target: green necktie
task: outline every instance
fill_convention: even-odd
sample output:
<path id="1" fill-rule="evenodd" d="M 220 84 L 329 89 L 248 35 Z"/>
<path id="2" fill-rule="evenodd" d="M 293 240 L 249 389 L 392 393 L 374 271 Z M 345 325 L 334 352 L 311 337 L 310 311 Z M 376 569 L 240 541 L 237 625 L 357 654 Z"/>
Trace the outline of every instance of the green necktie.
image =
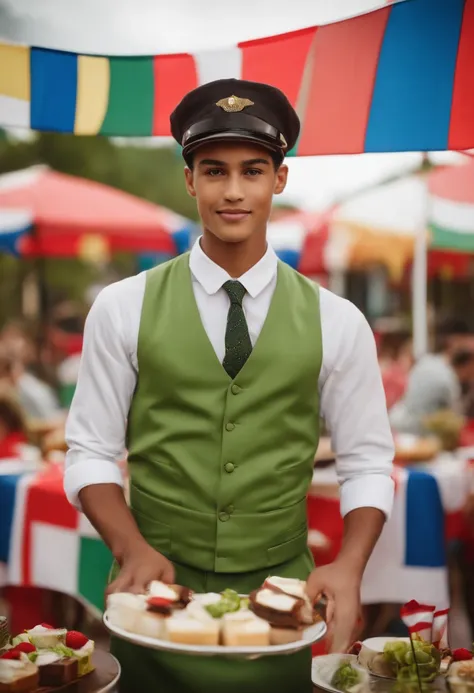
<path id="1" fill-rule="evenodd" d="M 223 284 L 223 288 L 229 296 L 230 301 L 230 305 L 228 313 L 225 340 L 225 356 L 223 362 L 223 367 L 231 378 L 235 378 L 247 360 L 251 353 L 252 347 L 247 324 L 242 305 L 242 301 L 246 291 L 245 287 L 239 282 L 229 280 Z"/>

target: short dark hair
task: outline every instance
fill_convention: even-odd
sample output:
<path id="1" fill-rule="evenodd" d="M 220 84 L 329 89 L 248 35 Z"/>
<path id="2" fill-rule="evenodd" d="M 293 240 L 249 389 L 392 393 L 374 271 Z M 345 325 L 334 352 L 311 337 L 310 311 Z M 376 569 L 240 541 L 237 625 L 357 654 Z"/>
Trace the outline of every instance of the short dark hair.
<path id="1" fill-rule="evenodd" d="M 473 361 L 474 361 L 474 352 L 469 350 L 462 349 L 457 351 L 452 355 L 451 360 L 451 365 L 455 368 L 459 368 L 464 366 Z"/>
<path id="2" fill-rule="evenodd" d="M 272 160 L 274 168 L 276 172 L 284 161 L 284 157 L 281 153 L 277 152 L 268 152 Z M 185 159 L 185 163 L 192 172 L 194 165 L 194 156 L 196 152 L 192 151 Z"/>

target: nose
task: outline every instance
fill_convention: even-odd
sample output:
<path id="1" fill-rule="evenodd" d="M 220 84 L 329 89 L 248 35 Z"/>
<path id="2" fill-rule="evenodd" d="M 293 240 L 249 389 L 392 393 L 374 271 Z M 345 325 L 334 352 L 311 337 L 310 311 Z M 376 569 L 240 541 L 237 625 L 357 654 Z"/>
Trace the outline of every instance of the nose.
<path id="1" fill-rule="evenodd" d="M 237 174 L 233 175 L 228 175 L 226 182 L 226 186 L 224 194 L 225 200 L 232 203 L 241 202 L 244 198 L 244 194 L 242 184 L 241 176 Z"/>

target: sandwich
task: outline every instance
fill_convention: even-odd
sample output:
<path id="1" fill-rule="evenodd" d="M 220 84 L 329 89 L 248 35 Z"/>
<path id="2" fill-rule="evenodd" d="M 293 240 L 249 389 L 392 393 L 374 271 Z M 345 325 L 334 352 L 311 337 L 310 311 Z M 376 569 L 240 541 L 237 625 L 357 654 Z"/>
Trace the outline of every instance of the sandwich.
<path id="1" fill-rule="evenodd" d="M 453 693 L 473 693 L 474 689 L 474 659 L 468 660 L 455 662 L 451 665 L 448 672 L 447 679 L 449 690 Z"/>
<path id="2" fill-rule="evenodd" d="M 188 645 L 215 646 L 219 644 L 220 624 L 217 619 L 212 619 L 208 621 L 202 621 L 192 617 L 184 612 L 180 612 L 173 615 L 165 620 L 165 627 L 167 639 L 171 642 Z"/>
<path id="3" fill-rule="evenodd" d="M 165 615 L 157 610 L 152 609 L 148 603 L 150 599 L 145 595 L 137 595 L 129 593 L 117 593 L 109 595 L 107 603 L 107 614 L 108 618 L 112 624 L 129 632 L 148 637 L 161 639 L 164 633 L 163 626 Z"/>
<path id="4" fill-rule="evenodd" d="M 299 629 L 314 624 L 314 619 L 313 610 L 307 598 L 302 598 L 293 596 L 267 588 L 262 588 L 251 593 L 249 597 L 251 610 L 258 616 L 266 620 L 275 628 L 288 628 Z"/>
<path id="5" fill-rule="evenodd" d="M 244 609 L 239 611 L 225 614 L 222 619 L 222 645 L 232 647 L 266 647 L 270 645 L 270 624 L 266 621 L 258 617 L 251 611 Z"/>
<path id="6" fill-rule="evenodd" d="M 69 631 L 65 629 L 55 629 L 47 624 L 42 624 L 21 634 L 13 639 L 9 650 L 10 654 L 20 653 L 25 656 L 38 667 L 40 686 L 60 686 L 69 684 L 94 670 L 92 659 L 95 646 L 94 642 L 78 631 Z M 52 634 L 49 639 L 45 634 L 46 630 Z M 66 630 L 66 634 L 61 633 Z"/>
<path id="7" fill-rule="evenodd" d="M 37 689 L 39 684 L 39 674 L 38 667 L 29 659 L 27 655 L 9 648 L 0 657 L 0 693 L 31 693 Z"/>
<path id="8" fill-rule="evenodd" d="M 123 592 L 125 593 L 114 593 L 109 595 L 107 599 L 107 617 L 111 624 L 117 627 L 132 633 L 138 633 L 140 629 L 139 624 L 141 617 L 147 608 L 146 595 L 139 595 Z"/>
<path id="9" fill-rule="evenodd" d="M 188 588 L 177 585 L 168 585 L 159 581 L 152 581 L 148 587 L 147 596 L 147 604 L 149 610 L 167 616 L 171 615 L 175 610 L 185 608 L 190 602 L 193 595 L 192 591 Z"/>

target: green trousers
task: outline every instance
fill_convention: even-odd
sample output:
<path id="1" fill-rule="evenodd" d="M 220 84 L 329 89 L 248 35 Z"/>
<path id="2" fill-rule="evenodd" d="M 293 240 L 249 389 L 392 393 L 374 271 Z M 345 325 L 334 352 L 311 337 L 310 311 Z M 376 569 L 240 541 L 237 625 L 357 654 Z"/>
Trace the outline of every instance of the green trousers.
<path id="1" fill-rule="evenodd" d="M 311 648 L 292 655 L 274 656 L 251 660 L 244 660 L 187 656 L 155 651 L 130 644 L 113 637 L 111 650 L 121 664 L 122 672 L 119 689 L 120 693 L 311 693 Z M 269 574 L 306 580 L 313 567 L 312 555 L 307 551 L 295 559 L 272 568 L 248 573 L 217 574 L 200 571 L 190 567 L 176 564 L 176 582 L 199 592 L 219 592 L 229 587 L 244 595 L 259 587 Z"/>

